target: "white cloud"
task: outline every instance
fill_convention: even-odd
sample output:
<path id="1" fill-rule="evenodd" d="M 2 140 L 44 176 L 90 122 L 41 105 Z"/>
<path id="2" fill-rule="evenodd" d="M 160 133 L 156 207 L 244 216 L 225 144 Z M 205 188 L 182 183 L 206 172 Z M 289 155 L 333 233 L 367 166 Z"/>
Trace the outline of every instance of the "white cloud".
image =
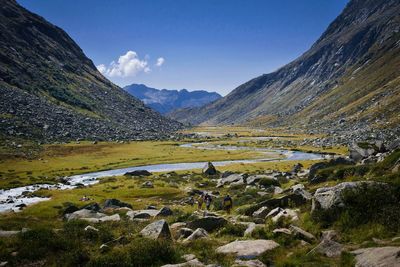
<path id="1" fill-rule="evenodd" d="M 141 72 L 149 73 L 152 70 L 148 67 L 148 63 L 147 59 L 143 59 L 143 60 L 139 58 L 136 52 L 132 51 L 127 51 L 124 55 L 120 56 L 117 62 L 114 61 L 110 63 L 108 67 L 103 64 L 98 65 L 97 68 L 103 75 L 110 77 L 121 77 L 123 78 L 128 77 L 132 77 Z"/>
<path id="2" fill-rule="evenodd" d="M 164 64 L 165 60 L 163 57 L 159 57 L 157 60 L 156 64 L 154 64 L 158 67 L 160 67 Z"/>

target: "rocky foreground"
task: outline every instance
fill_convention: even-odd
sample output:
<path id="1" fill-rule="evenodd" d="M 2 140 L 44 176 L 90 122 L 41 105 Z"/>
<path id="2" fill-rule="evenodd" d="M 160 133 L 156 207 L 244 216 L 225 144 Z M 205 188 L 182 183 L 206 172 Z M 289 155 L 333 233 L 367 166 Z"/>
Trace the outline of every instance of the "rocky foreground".
<path id="1" fill-rule="evenodd" d="M 308 169 L 298 162 L 291 170 L 248 173 L 218 172 L 211 162 L 205 166 L 202 175 L 167 173 L 156 177 L 145 171 L 130 172 L 125 175 L 137 179 L 139 187 L 150 193 L 164 187 L 181 188 L 188 196 L 170 199 L 152 198 L 151 204 L 141 209 L 133 208 L 138 205 L 110 198 L 101 203 L 94 202 L 80 206 L 66 202 L 59 215 L 64 225 L 63 229 L 47 230 L 29 229 L 0 231 L 0 240 L 4 241 L 6 252 L 0 255 L 4 260 L 2 266 L 33 262 L 42 266 L 57 262 L 52 256 L 59 255 L 82 266 L 282 266 L 357 266 L 361 267 L 382 266 L 400 266 L 400 175 L 400 141 L 387 144 L 378 142 L 357 144 L 351 148 L 349 157 L 337 157 L 313 164 Z M 59 245 L 60 240 L 70 240 L 71 236 L 79 241 L 75 244 L 84 249 L 78 253 L 79 257 L 68 255 L 68 245 Z M 224 208 L 223 199 L 228 194 L 233 198 L 233 211 L 230 215 Z M 211 210 L 205 210 L 201 196 L 205 194 L 212 196 Z M 50 251 L 39 255 L 33 245 L 46 248 Z M 30 255 L 24 248 L 14 244 L 25 244 L 33 251 Z M 56 240 L 49 248 L 46 237 Z"/>

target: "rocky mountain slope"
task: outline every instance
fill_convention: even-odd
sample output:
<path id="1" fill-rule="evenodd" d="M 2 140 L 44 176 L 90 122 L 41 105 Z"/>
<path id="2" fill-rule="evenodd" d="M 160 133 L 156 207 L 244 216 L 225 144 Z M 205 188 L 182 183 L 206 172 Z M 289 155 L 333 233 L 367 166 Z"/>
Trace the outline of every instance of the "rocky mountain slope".
<path id="1" fill-rule="evenodd" d="M 99 73 L 90 59 L 86 57 L 78 45 L 61 29 L 51 24 L 41 17 L 30 12 L 19 5 L 13 0 L 3 0 L 0 9 L 0 92 L 1 96 L 0 115 L 0 135 L 43 140 L 47 141 L 81 139 L 117 139 L 156 138 L 179 128 L 181 124 L 163 117 L 146 106 L 141 102 L 110 82 Z"/>
<path id="2" fill-rule="evenodd" d="M 215 92 L 208 92 L 203 90 L 199 90 L 190 92 L 185 89 L 178 90 L 158 89 L 148 87 L 142 84 L 133 84 L 122 88 L 127 91 L 127 92 L 143 101 L 146 105 L 163 114 L 168 113 L 177 109 L 184 108 L 198 107 L 209 103 L 221 98 L 221 95 Z"/>
<path id="3" fill-rule="evenodd" d="M 342 13 L 332 23 L 312 47 L 299 58 L 272 73 L 262 75 L 239 86 L 225 97 L 201 108 L 174 112 L 171 117 L 186 123 L 199 124 L 213 124 L 250 123 L 254 125 L 269 125 L 276 126 L 287 125 L 318 129 L 348 128 L 352 130 L 362 128 L 398 127 L 400 120 L 400 52 L 400 2 L 396 0 L 351 0 Z"/>

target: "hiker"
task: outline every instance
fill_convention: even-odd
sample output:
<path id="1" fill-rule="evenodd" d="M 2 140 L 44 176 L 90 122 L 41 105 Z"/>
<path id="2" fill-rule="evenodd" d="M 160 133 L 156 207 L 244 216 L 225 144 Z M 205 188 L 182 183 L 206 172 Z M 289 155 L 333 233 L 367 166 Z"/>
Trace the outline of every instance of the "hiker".
<path id="1" fill-rule="evenodd" d="M 223 205 L 225 210 L 226 210 L 228 214 L 230 214 L 233 204 L 232 198 L 231 198 L 229 194 L 227 195 L 226 195 L 223 201 Z"/>
<path id="2" fill-rule="evenodd" d="M 211 195 L 209 195 L 208 193 L 205 195 L 206 209 L 209 210 L 211 205 L 212 199 Z"/>
<path id="3" fill-rule="evenodd" d="M 198 204 L 198 209 L 200 209 L 201 211 L 202 207 L 204 201 L 204 197 L 202 193 L 198 198 L 197 200 Z"/>

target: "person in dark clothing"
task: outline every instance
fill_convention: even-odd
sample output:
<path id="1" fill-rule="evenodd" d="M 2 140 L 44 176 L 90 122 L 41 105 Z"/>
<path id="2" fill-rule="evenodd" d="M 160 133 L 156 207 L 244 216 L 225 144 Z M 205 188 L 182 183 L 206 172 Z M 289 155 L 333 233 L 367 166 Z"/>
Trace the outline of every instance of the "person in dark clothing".
<path id="1" fill-rule="evenodd" d="M 233 201 L 229 194 L 225 196 L 223 202 L 223 206 L 225 210 L 226 210 L 229 215 L 230 213 L 233 205 Z"/>

